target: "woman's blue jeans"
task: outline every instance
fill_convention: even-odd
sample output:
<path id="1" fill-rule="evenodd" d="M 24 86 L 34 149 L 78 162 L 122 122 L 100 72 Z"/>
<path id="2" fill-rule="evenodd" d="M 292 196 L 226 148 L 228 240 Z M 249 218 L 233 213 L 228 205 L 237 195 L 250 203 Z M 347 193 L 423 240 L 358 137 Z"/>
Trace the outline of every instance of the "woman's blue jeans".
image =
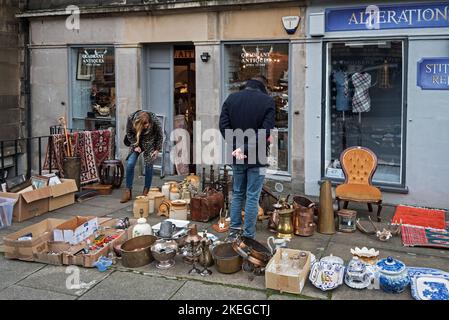
<path id="1" fill-rule="evenodd" d="M 126 187 L 130 189 L 132 189 L 134 177 L 134 172 L 136 164 L 140 154 L 136 152 L 132 152 L 127 159 L 126 172 Z M 147 164 L 146 162 L 145 167 L 145 178 L 144 187 L 146 188 L 150 188 L 151 186 L 153 174 L 153 164 Z"/>
<path id="2" fill-rule="evenodd" d="M 237 164 L 232 166 L 233 168 L 233 191 L 230 216 L 231 220 L 230 229 L 241 229 L 242 225 L 242 209 L 246 197 L 244 224 L 243 232 L 243 236 L 250 238 L 255 238 L 256 232 L 256 227 L 259 204 L 259 200 L 266 172 L 266 167 L 249 167 L 244 164 Z"/>

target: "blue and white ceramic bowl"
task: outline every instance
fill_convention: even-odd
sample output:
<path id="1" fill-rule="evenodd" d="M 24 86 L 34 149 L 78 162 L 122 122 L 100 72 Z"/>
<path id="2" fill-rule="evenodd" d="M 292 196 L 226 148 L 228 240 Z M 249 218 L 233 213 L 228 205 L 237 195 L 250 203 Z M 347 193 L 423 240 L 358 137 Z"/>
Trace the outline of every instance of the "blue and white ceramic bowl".
<path id="1" fill-rule="evenodd" d="M 410 279 L 408 274 L 407 269 L 404 263 L 389 256 L 388 258 L 378 261 L 376 265 L 379 275 L 379 282 L 380 288 L 384 291 L 388 293 L 399 293 L 403 292 L 410 282 Z"/>

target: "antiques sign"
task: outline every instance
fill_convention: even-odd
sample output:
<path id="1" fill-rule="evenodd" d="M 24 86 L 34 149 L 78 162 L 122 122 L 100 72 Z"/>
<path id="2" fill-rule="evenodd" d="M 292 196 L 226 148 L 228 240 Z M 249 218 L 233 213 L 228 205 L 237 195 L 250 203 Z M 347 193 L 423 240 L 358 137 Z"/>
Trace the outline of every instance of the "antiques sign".
<path id="1" fill-rule="evenodd" d="M 430 28 L 449 27 L 449 3 L 443 3 L 419 4 L 408 4 L 386 5 L 338 9 L 326 9 L 326 32 L 343 31 L 370 30 L 375 29 L 398 29 L 421 28 Z"/>
<path id="2" fill-rule="evenodd" d="M 258 46 L 255 50 L 256 51 L 249 51 L 245 49 L 242 45 L 241 62 L 244 67 L 263 67 L 265 66 L 272 61 L 271 55 L 273 51 L 273 50 L 272 46 L 269 51 L 260 50 Z"/>
<path id="3" fill-rule="evenodd" d="M 449 56 L 444 58 L 424 58 L 419 61 L 417 67 L 418 72 L 417 77 L 417 84 L 421 89 L 426 90 L 449 90 Z"/>
<path id="4" fill-rule="evenodd" d="M 83 50 L 85 51 L 81 54 L 82 64 L 86 66 L 98 66 L 103 65 L 105 61 L 104 57 L 107 53 L 107 49 L 101 50 L 102 51 L 95 49 L 94 52 L 90 52 L 87 50 Z"/>

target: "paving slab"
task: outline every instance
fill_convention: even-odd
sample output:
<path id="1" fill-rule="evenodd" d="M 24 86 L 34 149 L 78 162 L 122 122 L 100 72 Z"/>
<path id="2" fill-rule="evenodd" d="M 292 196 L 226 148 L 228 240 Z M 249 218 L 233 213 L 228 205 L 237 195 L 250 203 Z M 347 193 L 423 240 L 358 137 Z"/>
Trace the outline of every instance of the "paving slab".
<path id="1" fill-rule="evenodd" d="M 16 283 L 32 274 L 41 269 L 46 265 L 37 263 L 29 262 L 25 262 L 17 260 L 10 260 L 5 258 L 3 254 L 0 254 L 0 290 L 4 289 Z"/>
<path id="2" fill-rule="evenodd" d="M 187 281 L 175 295 L 171 297 L 171 300 L 190 300 L 194 301 L 199 300 L 266 300 L 267 297 L 265 292 L 254 290 L 237 288 L 214 284 L 208 284 L 195 281 Z"/>
<path id="3" fill-rule="evenodd" d="M 54 212 L 66 215 L 79 216 L 94 216 L 101 217 L 111 213 L 116 210 L 99 206 L 94 206 L 92 201 L 89 205 L 86 201 L 82 203 L 76 203 L 73 205 L 67 206 L 54 211 Z"/>
<path id="4" fill-rule="evenodd" d="M 300 296 L 290 295 L 285 295 L 273 294 L 268 297 L 268 300 L 309 300 Z"/>
<path id="5" fill-rule="evenodd" d="M 165 279 L 160 277 L 148 276 L 127 272 L 123 272 L 115 271 L 107 278 L 90 290 L 79 299 L 84 300 L 150 300 L 168 300 L 184 283 L 184 281 Z"/>
<path id="6" fill-rule="evenodd" d="M 412 299 L 409 286 L 402 294 L 391 294 L 385 293 L 379 290 L 360 290 L 352 289 L 343 284 L 342 286 L 332 291 L 332 300 L 337 299 L 347 299 L 354 300 L 358 299 L 381 300 L 408 300 Z M 380 250 L 379 258 L 382 259 L 390 256 L 405 263 L 406 266 L 412 267 L 430 267 L 440 269 L 449 272 L 448 259 L 433 256 L 417 255 L 410 253 L 395 251 L 393 247 L 392 250 Z M 349 250 L 350 246 L 343 244 L 331 242 L 327 248 L 326 255 L 332 254 L 340 257 L 345 260 L 345 265 L 349 262 L 352 256 Z"/>
<path id="7" fill-rule="evenodd" d="M 88 205 L 105 208 L 115 211 L 126 207 L 130 204 L 128 203 L 120 203 L 121 193 L 120 194 L 117 190 L 110 195 L 100 195 L 84 201 L 80 204 L 84 205 Z"/>
<path id="8" fill-rule="evenodd" d="M 21 286 L 52 291 L 69 295 L 80 296 L 86 292 L 91 287 L 110 275 L 111 271 L 104 272 L 100 272 L 95 268 L 78 268 L 74 266 L 55 266 L 47 265 L 47 266 L 18 283 Z M 78 281 L 76 281 L 78 274 L 79 276 L 79 284 L 80 286 L 72 288 L 66 286 L 78 285 Z"/>
<path id="9" fill-rule="evenodd" d="M 133 269 L 123 267 L 120 262 L 114 267 L 118 270 L 125 271 L 136 271 L 144 274 L 168 277 L 176 279 L 187 280 L 197 280 L 202 282 L 237 286 L 242 288 L 265 289 L 265 281 L 264 276 L 255 276 L 242 270 L 233 274 L 223 274 L 218 272 L 214 266 L 209 268 L 213 273 L 209 276 L 204 277 L 200 275 L 189 275 L 188 273 L 192 266 L 184 263 L 181 255 L 177 255 L 175 258 L 175 266 L 166 270 L 161 270 L 156 268 L 156 262 L 153 262 L 149 265 Z"/>
<path id="10" fill-rule="evenodd" d="M 73 300 L 77 297 L 46 290 L 42 290 L 14 285 L 0 291 L 0 300 Z"/>

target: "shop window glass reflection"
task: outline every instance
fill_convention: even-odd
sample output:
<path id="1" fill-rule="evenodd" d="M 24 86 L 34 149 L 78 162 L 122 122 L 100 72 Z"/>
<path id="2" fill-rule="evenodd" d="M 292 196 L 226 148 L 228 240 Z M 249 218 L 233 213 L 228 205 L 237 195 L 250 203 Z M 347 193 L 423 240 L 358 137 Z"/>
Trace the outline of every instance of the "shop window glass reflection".
<path id="1" fill-rule="evenodd" d="M 91 130 L 106 129 L 111 127 L 115 127 L 116 103 L 115 72 L 114 47 L 99 47 L 97 48 L 87 47 L 85 48 L 76 48 L 72 49 L 72 64 L 73 68 L 72 91 L 72 125 L 73 129 Z"/>
<path id="2" fill-rule="evenodd" d="M 275 132 L 275 138 L 278 142 L 276 146 L 272 146 L 269 157 L 270 169 L 287 172 L 288 171 L 289 155 L 289 112 L 288 78 L 289 58 L 289 48 L 288 44 L 247 43 L 245 44 L 235 44 L 225 45 L 225 76 L 226 96 L 239 90 L 243 89 L 247 80 L 256 75 L 261 74 L 267 77 L 269 93 L 274 98 L 276 105 Z"/>
<path id="3" fill-rule="evenodd" d="M 377 42 L 362 42 L 332 43 L 328 44 L 328 83 L 327 108 L 325 124 L 325 176 L 332 178 L 344 178 L 339 159 L 342 150 L 352 146 L 362 146 L 370 149 L 378 156 L 378 168 L 373 178 L 374 182 L 389 184 L 398 184 L 402 183 L 401 175 L 402 171 L 402 133 L 403 111 L 402 107 L 403 95 L 403 41 L 381 41 Z"/>

